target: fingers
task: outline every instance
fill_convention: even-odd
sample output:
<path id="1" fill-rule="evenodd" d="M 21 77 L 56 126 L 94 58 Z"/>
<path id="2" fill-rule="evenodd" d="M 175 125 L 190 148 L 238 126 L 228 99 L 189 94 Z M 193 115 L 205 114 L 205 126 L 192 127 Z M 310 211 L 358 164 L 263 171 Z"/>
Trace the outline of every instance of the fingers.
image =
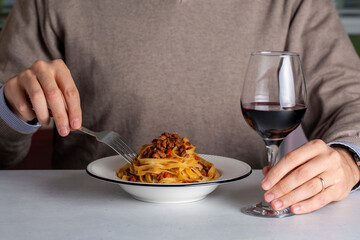
<path id="1" fill-rule="evenodd" d="M 4 88 L 4 94 L 5 98 L 7 101 L 8 106 L 14 113 L 15 114 L 24 121 L 26 122 L 31 120 L 35 118 L 36 116 L 35 112 L 33 110 L 31 105 L 27 100 L 27 99 L 24 88 L 19 86 L 17 78 L 14 78 L 9 80 L 6 84 Z"/>
<path id="2" fill-rule="evenodd" d="M 69 70 L 62 60 L 55 60 L 50 62 L 37 61 L 28 69 L 22 72 L 17 76 L 6 83 L 4 90 L 5 96 L 14 113 L 25 121 L 33 120 L 35 116 L 42 125 L 48 124 L 50 120 L 50 116 L 49 109 L 53 117 L 56 127 L 61 136 L 67 136 L 71 129 L 77 129 L 81 127 L 81 114 L 80 99 L 78 91 L 72 78 Z"/>
<path id="3" fill-rule="evenodd" d="M 68 116 L 67 111 L 61 90 L 60 90 L 56 81 L 54 73 L 58 70 L 57 64 L 51 64 L 42 61 L 38 61 L 33 64 L 32 69 L 37 77 L 37 79 L 41 86 L 46 98 L 46 102 L 51 111 L 53 118 L 60 135 L 63 136 L 67 136 L 70 130 Z M 66 81 L 67 79 L 62 80 Z"/>
<path id="4" fill-rule="evenodd" d="M 70 125 L 72 129 L 79 129 L 81 126 L 82 118 L 79 93 L 75 84 L 73 80 L 72 79 L 70 72 L 66 66 L 62 61 L 58 62 L 59 67 L 58 71 L 55 73 L 55 77 L 58 81 L 57 82 L 60 89 L 63 94 L 67 108 L 70 121 Z"/>
<path id="5" fill-rule="evenodd" d="M 325 191 L 321 192 L 313 197 L 291 206 L 291 211 L 296 214 L 303 214 L 312 212 L 323 207 L 333 201 L 333 196 L 336 195 L 337 190 L 336 189 L 335 185 L 332 186 L 327 188 L 326 187 Z"/>
<path id="6" fill-rule="evenodd" d="M 309 199 L 323 191 L 323 186 L 321 181 L 318 177 L 314 177 L 308 181 L 292 191 L 278 198 L 274 198 L 275 200 L 271 202 L 272 207 L 277 210 L 278 210 L 292 206 L 294 204 L 299 203 L 306 200 L 307 199 Z M 334 183 L 332 180 L 331 176 L 328 175 L 330 174 L 324 174 L 320 177 L 324 179 L 326 185 L 324 189 L 325 189 L 334 185 Z M 301 206 L 301 204 L 297 205 Z M 269 193 L 272 194 L 274 193 Z"/>
<path id="7" fill-rule="evenodd" d="M 264 197 L 266 202 L 270 202 L 274 199 L 278 199 L 285 195 L 314 178 L 314 177 L 319 175 L 325 171 L 326 166 L 324 166 L 324 162 L 327 160 L 325 156 L 320 155 L 311 162 L 311 164 L 305 164 L 298 167 L 285 177 L 279 182 L 270 190 L 265 193 Z M 287 196 L 290 197 L 292 196 Z"/>
<path id="8" fill-rule="evenodd" d="M 311 153 L 306 156 L 310 158 L 304 160 L 303 156 L 294 154 L 304 154 L 303 150 L 294 152 L 292 156 L 291 167 L 282 165 L 282 167 L 291 170 L 280 177 L 276 176 L 275 170 L 281 173 L 286 171 L 278 167 L 276 170 L 277 165 L 271 168 L 264 168 L 265 179 L 272 183 L 272 187 L 268 189 L 264 196 L 265 201 L 270 203 L 275 210 L 280 210 L 291 206 L 291 210 L 297 214 L 307 213 L 318 209 L 333 201 L 338 201 L 344 198 L 350 193 L 351 189 L 358 181 L 358 175 L 353 173 L 353 168 L 357 169 L 351 156 L 343 149 L 333 149 L 321 141 L 316 140 L 296 150 L 302 150 L 306 149 Z M 318 148 L 316 151 L 310 148 Z M 298 164 L 294 163 L 298 158 Z M 320 177 L 325 181 L 324 182 L 318 177 Z"/>
<path id="9" fill-rule="evenodd" d="M 263 180 L 261 184 L 264 190 L 268 190 L 281 180 L 283 177 L 296 168 L 301 165 L 317 156 L 326 150 L 328 147 L 323 141 L 319 140 L 314 140 L 305 144 L 301 147 L 291 152 L 286 155 L 271 169 Z"/>
<path id="10" fill-rule="evenodd" d="M 49 110 L 48 112 L 45 96 L 41 86 L 38 81 L 36 75 L 30 70 L 26 70 L 20 74 L 19 75 L 19 81 L 21 82 L 26 94 L 29 99 L 31 103 L 31 107 L 41 125 L 48 125 L 50 121 Z M 36 117 L 33 115 L 32 119 Z"/>
<path id="11" fill-rule="evenodd" d="M 266 176 L 269 170 L 270 170 L 270 166 L 265 166 L 262 170 L 263 175 Z"/>
<path id="12" fill-rule="evenodd" d="M 56 60 L 49 63 L 41 61 L 36 62 L 32 67 L 36 73 L 41 86 L 45 94 L 48 105 L 51 111 L 57 128 L 61 136 L 65 136 L 69 133 L 70 129 L 79 129 L 81 126 L 81 118 L 80 97 L 74 82 L 68 69 L 62 60 Z M 47 70 L 51 68 L 51 72 Z"/>

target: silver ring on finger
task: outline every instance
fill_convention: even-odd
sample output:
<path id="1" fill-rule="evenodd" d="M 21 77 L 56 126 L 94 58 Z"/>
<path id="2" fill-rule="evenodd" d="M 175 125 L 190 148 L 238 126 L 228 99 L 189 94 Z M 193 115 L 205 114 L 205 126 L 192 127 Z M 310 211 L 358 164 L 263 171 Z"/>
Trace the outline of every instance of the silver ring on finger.
<path id="1" fill-rule="evenodd" d="M 326 189 L 326 184 L 323 178 L 318 176 L 316 177 L 321 181 L 322 187 L 321 193 L 322 192 Z"/>

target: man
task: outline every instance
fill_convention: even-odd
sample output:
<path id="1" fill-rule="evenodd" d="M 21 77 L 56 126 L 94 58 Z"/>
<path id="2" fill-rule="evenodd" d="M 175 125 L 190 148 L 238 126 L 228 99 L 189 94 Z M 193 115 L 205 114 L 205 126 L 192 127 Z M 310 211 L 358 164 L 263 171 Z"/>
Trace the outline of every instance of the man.
<path id="1" fill-rule="evenodd" d="M 55 168 L 82 168 L 95 159 L 114 154 L 107 146 L 97 143 L 94 139 L 71 130 L 79 129 L 83 125 L 95 131 L 109 129 L 117 131 L 126 138 L 137 148 L 165 131 L 178 133 L 189 138 L 199 152 L 233 157 L 249 163 L 254 169 L 266 166 L 266 155 L 261 138 L 247 126 L 239 110 L 239 100 L 249 53 L 256 50 L 284 50 L 298 52 L 302 58 L 308 87 L 309 105 L 303 124 L 305 132 L 311 141 L 287 155 L 272 169 L 264 168 L 265 177 L 261 185 L 266 191 L 265 198 L 276 210 L 292 206 L 292 211 L 299 214 L 314 211 L 330 202 L 344 199 L 359 181 L 360 173 L 354 158 L 359 153 L 360 139 L 360 101 L 358 94 L 360 87 L 360 63 L 330 0 L 316 1 L 238 1 L 234 0 L 160 1 L 103 1 L 99 2 L 41 0 L 23 1 L 16 3 L 3 30 L 0 41 L 0 75 L 2 100 L 0 127 L 0 157 L 2 166 L 8 166 L 20 160 L 27 154 L 32 134 L 38 126 L 48 124 L 50 115 L 54 118 L 57 131 L 53 163 Z M 36 118 L 38 123 L 29 122 Z"/>

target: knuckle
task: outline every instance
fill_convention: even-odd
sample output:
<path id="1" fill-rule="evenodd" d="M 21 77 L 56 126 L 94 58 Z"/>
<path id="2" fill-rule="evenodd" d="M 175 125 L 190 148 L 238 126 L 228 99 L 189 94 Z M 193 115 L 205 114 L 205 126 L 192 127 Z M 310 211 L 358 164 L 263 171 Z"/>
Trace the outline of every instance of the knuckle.
<path id="1" fill-rule="evenodd" d="M 57 124 L 55 125 L 63 124 L 67 122 L 68 118 L 67 119 L 67 114 L 64 112 L 60 110 L 52 109 L 50 109 L 55 123 Z"/>
<path id="2" fill-rule="evenodd" d="M 50 101 L 59 99 L 60 96 L 59 91 L 59 90 L 55 88 L 50 88 L 52 89 L 48 89 L 46 93 L 46 97 L 48 101 L 49 100 Z"/>
<path id="3" fill-rule="evenodd" d="M 59 69 L 64 70 L 68 70 L 68 69 L 65 63 L 62 59 L 54 59 L 56 60 L 52 60 L 50 64 L 54 66 L 55 68 L 61 70 Z"/>
<path id="4" fill-rule="evenodd" d="M 62 126 L 64 126 L 68 124 L 68 120 L 66 115 L 65 117 L 63 114 L 56 112 L 54 114 L 53 112 L 53 117 L 56 125 L 57 127 Z"/>
<path id="5" fill-rule="evenodd" d="M 37 90 L 32 90 L 28 92 L 28 94 L 30 98 L 30 99 L 35 100 L 39 100 L 43 98 L 43 93 L 41 89 L 35 89 Z"/>
<path id="6" fill-rule="evenodd" d="M 339 152 L 335 150 L 332 150 L 329 154 L 330 159 L 333 159 L 331 160 L 337 163 L 340 163 L 342 159 L 341 160 L 341 156 Z"/>
<path id="7" fill-rule="evenodd" d="M 283 161 L 284 161 L 289 164 L 291 163 L 295 163 L 297 159 L 295 156 L 296 155 L 292 152 L 291 152 L 287 154 L 283 157 Z"/>
<path id="8" fill-rule="evenodd" d="M 277 188 L 277 192 L 278 192 L 282 195 L 287 193 L 289 190 L 289 186 L 286 182 L 282 181 L 280 183 L 279 181 Z"/>
<path id="9" fill-rule="evenodd" d="M 32 69 L 36 72 L 42 72 L 46 70 L 48 66 L 48 63 L 42 60 L 38 60 L 36 61 L 35 61 L 31 67 L 31 69 Z"/>
<path id="10" fill-rule="evenodd" d="M 318 203 L 320 207 L 321 207 L 325 206 L 328 202 L 328 197 L 324 194 L 323 194 L 319 196 L 318 199 Z"/>
<path id="11" fill-rule="evenodd" d="M 60 65 L 58 66 L 62 65 L 65 65 L 64 61 L 61 59 L 54 59 L 56 60 L 52 60 L 51 63 L 55 65 Z"/>
<path id="12" fill-rule="evenodd" d="M 290 192 L 286 197 L 286 198 L 283 199 L 284 205 L 289 206 L 297 202 L 297 197 L 295 193 L 294 192 Z"/>
<path id="13" fill-rule="evenodd" d="M 64 94 L 66 98 L 77 98 L 79 95 L 78 90 L 76 88 L 73 87 L 65 89 Z"/>
<path id="14" fill-rule="evenodd" d="M 323 140 L 319 139 L 315 139 L 311 141 L 312 144 L 321 146 L 325 144 Z"/>
<path id="15" fill-rule="evenodd" d="M 320 139 L 314 139 L 316 140 L 312 140 L 311 143 L 311 144 L 315 145 L 313 146 L 315 147 L 321 151 L 324 151 L 328 147 L 324 141 Z"/>
<path id="16" fill-rule="evenodd" d="M 314 210 L 315 208 L 314 209 L 314 205 L 313 201 L 309 200 L 311 201 L 309 201 L 302 205 L 302 212 L 304 213 L 308 213 Z"/>
<path id="17" fill-rule="evenodd" d="M 297 169 L 294 173 L 297 180 L 299 181 L 305 177 L 309 176 L 310 172 L 310 170 L 304 165 L 303 165 Z"/>
<path id="18" fill-rule="evenodd" d="M 28 107 L 26 103 L 22 102 L 19 102 L 15 104 L 15 106 L 18 112 L 22 113 L 26 112 Z"/>
<path id="19" fill-rule="evenodd" d="M 29 69 L 25 69 L 25 70 L 19 73 L 18 75 L 18 79 L 29 79 L 33 78 L 33 71 Z"/>
<path id="20" fill-rule="evenodd" d="M 308 186 L 309 190 L 313 193 L 317 193 L 321 191 L 322 190 L 322 186 L 318 178 L 314 178 L 314 180 L 310 181 L 309 180 Z"/>

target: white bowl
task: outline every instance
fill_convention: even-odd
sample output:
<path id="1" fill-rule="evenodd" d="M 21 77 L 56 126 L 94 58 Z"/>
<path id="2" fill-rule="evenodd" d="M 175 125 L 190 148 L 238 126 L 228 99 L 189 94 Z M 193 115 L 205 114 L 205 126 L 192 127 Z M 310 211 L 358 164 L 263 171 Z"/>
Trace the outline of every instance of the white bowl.
<path id="1" fill-rule="evenodd" d="M 197 201 L 202 199 L 212 192 L 221 184 L 236 181 L 244 178 L 250 175 L 252 171 L 251 167 L 247 163 L 234 159 L 220 156 L 200 154 L 200 157 L 214 164 L 215 167 L 219 172 L 221 176 L 217 179 L 212 181 L 193 183 L 166 184 L 150 183 L 143 183 L 126 181 L 119 179 L 116 175 L 117 169 L 127 163 L 122 157 L 118 155 L 99 159 L 91 163 L 87 167 L 87 173 L 93 177 L 106 181 L 119 184 L 121 188 L 135 198 L 142 201 L 158 203 L 181 203 Z"/>

